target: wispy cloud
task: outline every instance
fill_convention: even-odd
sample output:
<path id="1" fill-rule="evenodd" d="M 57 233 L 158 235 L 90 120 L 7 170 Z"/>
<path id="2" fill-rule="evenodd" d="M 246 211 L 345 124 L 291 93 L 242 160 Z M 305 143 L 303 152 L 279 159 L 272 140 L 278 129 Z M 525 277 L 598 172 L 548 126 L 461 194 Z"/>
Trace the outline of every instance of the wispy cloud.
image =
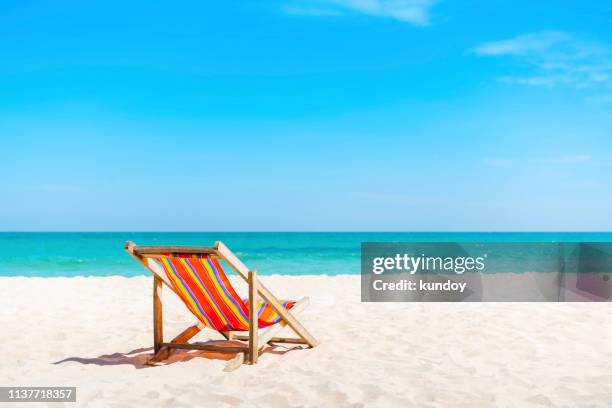
<path id="1" fill-rule="evenodd" d="M 439 0 L 297 0 L 283 6 L 283 11 L 289 14 L 311 16 L 330 16 L 343 15 L 349 13 L 356 13 L 379 17 L 391 18 L 415 25 L 424 26 L 430 24 L 431 19 L 430 15 L 431 9 Z"/>
<path id="2" fill-rule="evenodd" d="M 504 82 L 535 86 L 546 86 L 550 87 L 562 85 L 578 88 L 584 88 L 604 85 L 608 86 L 612 85 L 612 61 L 610 57 L 608 48 L 603 45 L 579 40 L 570 34 L 558 31 L 544 31 L 535 33 L 525 34 L 502 40 L 483 43 L 472 49 L 473 54 L 486 57 L 503 57 L 512 58 L 526 65 L 530 72 L 526 75 L 505 75 L 498 78 Z"/>
<path id="3" fill-rule="evenodd" d="M 504 55 L 523 55 L 535 52 L 540 52 L 549 49 L 556 44 L 572 38 L 563 32 L 551 31 L 547 31 L 533 34 L 525 34 L 509 39 L 484 43 L 474 48 L 474 52 L 479 55 L 491 56 Z"/>

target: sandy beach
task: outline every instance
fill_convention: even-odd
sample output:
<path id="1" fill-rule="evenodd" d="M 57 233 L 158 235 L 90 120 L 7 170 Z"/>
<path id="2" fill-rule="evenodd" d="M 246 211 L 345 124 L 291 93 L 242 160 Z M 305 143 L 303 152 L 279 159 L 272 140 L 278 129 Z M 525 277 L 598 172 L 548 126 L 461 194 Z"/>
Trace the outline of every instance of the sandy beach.
<path id="1" fill-rule="evenodd" d="M 300 315 L 303 323 L 322 343 L 314 349 L 288 351 L 285 347 L 268 348 L 254 367 L 245 365 L 231 373 L 223 372 L 226 357 L 203 352 L 176 352 L 165 366 L 149 367 L 144 365 L 152 346 L 151 277 L 30 278 L 0 277 L 1 319 L 0 351 L 4 357 L 0 369 L 3 386 L 77 386 L 77 406 L 112 407 L 132 406 L 221 407 L 251 406 L 280 407 L 320 406 L 355 407 L 608 407 L 612 405 L 612 320 L 612 305 L 605 303 L 360 303 L 360 276 L 312 277 L 262 276 L 262 281 L 279 297 L 292 298 L 310 295 L 311 306 Z M 175 295 L 164 290 L 164 311 L 166 339 L 194 321 Z M 205 330 L 195 340 L 220 339 L 219 335 Z"/>

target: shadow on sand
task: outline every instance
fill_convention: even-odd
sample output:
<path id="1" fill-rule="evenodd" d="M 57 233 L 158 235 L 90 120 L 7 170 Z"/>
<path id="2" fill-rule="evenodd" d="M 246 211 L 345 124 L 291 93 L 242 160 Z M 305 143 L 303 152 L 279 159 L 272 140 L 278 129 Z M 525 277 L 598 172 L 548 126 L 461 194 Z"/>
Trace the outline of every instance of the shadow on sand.
<path id="1" fill-rule="evenodd" d="M 97 357 L 70 357 L 51 363 L 56 365 L 71 362 L 75 362 L 83 364 L 92 364 L 101 366 L 124 365 L 131 365 L 138 369 L 155 367 L 157 365 L 166 365 L 181 362 L 185 362 L 197 358 L 202 358 L 210 360 L 220 360 L 229 361 L 235 357 L 236 353 L 223 353 L 210 351 L 190 350 L 174 350 L 167 359 L 162 362 L 155 365 L 148 364 L 149 359 L 153 356 L 153 347 L 140 348 L 124 353 L 119 352 L 101 355 Z M 272 345 L 263 349 L 260 356 L 267 353 L 281 355 L 301 347 L 287 347 Z M 237 343 L 226 341 L 210 341 L 202 344 L 209 344 L 235 346 Z"/>

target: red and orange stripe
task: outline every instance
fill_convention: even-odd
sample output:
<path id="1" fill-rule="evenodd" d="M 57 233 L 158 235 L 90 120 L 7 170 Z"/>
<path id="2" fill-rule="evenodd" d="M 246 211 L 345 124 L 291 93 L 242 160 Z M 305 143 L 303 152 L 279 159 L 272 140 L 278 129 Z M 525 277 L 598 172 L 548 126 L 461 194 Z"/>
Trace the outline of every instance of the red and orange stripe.
<path id="1" fill-rule="evenodd" d="M 240 298 L 228 280 L 226 275 L 217 259 L 209 256 L 183 255 L 157 257 L 156 259 L 164 269 L 173 289 L 191 312 L 204 324 L 219 331 L 247 331 L 249 327 L 249 317 L 248 300 Z M 258 328 L 264 328 L 280 321 L 280 317 L 273 307 L 265 302 L 260 302 L 258 309 Z M 287 301 L 282 304 L 287 309 L 292 308 L 295 302 Z"/>

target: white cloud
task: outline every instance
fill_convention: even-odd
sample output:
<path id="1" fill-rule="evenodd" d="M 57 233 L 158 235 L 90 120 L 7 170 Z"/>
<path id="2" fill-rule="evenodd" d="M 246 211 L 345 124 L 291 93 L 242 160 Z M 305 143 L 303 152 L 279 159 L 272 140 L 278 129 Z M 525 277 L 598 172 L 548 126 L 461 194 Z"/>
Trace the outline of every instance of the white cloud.
<path id="1" fill-rule="evenodd" d="M 542 51 L 547 49 L 560 42 L 565 41 L 571 38 L 565 33 L 554 31 L 547 31 L 534 34 L 526 34 L 518 36 L 514 38 L 499 41 L 487 42 L 475 47 L 474 52 L 479 55 L 491 56 L 498 55 L 523 55 L 528 53 Z"/>
<path id="2" fill-rule="evenodd" d="M 503 57 L 512 58 L 526 66 L 530 71 L 525 75 L 505 75 L 498 78 L 504 82 L 534 86 L 566 86 L 580 88 L 612 85 L 612 64 L 607 47 L 598 44 L 582 41 L 567 33 L 556 31 L 542 31 L 542 32 L 519 35 L 513 38 L 483 43 L 474 48 L 472 52 L 477 55 L 487 57 Z"/>
<path id="3" fill-rule="evenodd" d="M 340 15 L 352 12 L 373 16 L 391 18 L 415 25 L 424 26 L 430 24 L 430 13 L 431 9 L 437 2 L 437 0 L 304 0 L 302 1 L 296 1 L 284 7 L 283 10 L 289 14 L 296 14 L 310 16 L 323 16 Z"/>

